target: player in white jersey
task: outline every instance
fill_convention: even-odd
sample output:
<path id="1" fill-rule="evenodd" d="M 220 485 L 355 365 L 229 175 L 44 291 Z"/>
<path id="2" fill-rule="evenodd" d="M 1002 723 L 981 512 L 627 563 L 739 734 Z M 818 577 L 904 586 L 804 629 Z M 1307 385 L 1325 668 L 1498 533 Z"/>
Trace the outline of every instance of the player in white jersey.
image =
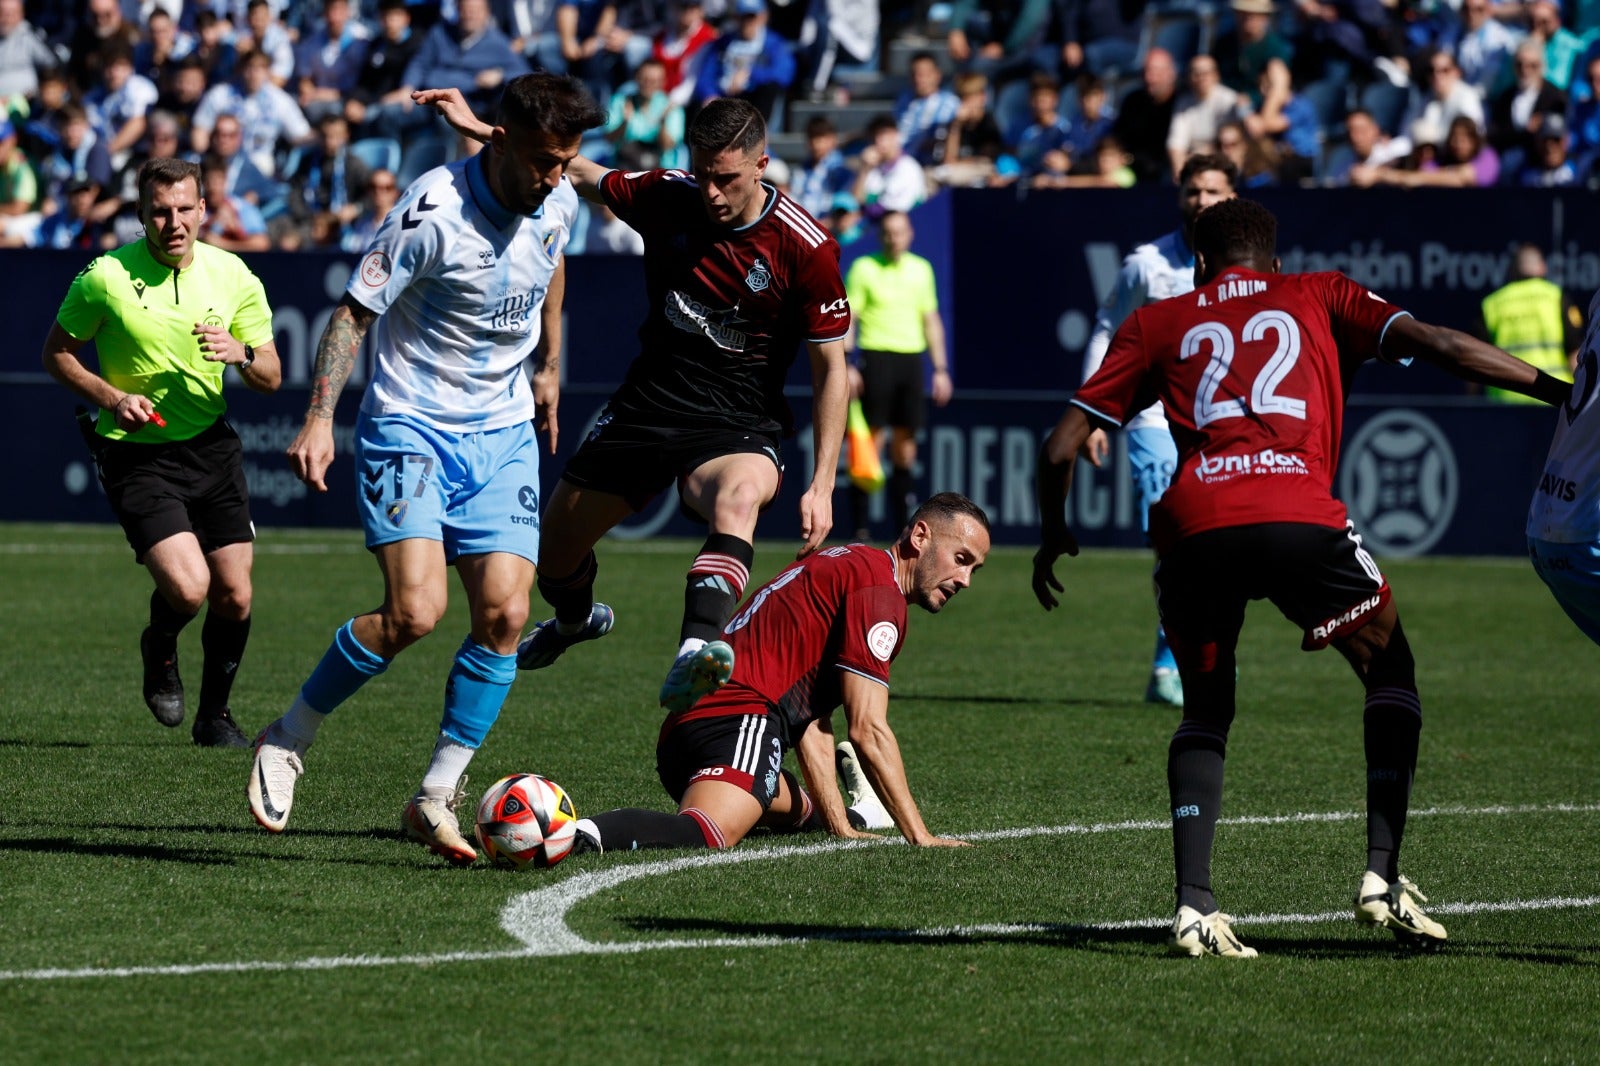
<path id="1" fill-rule="evenodd" d="M 1590 639 L 1600 645 L 1600 395 L 1600 291 L 1596 292 L 1589 305 L 1587 330 L 1579 355 L 1570 398 L 1562 408 L 1546 463 L 1531 504 L 1526 530 L 1532 564 L 1568 615 Z"/>
<path id="2" fill-rule="evenodd" d="M 1148 304 L 1190 292 L 1194 287 L 1194 256 L 1190 243 L 1195 218 L 1205 208 L 1234 196 L 1238 169 L 1222 155 L 1198 154 L 1190 157 L 1179 174 L 1181 228 L 1138 247 L 1126 257 L 1112 292 L 1097 313 L 1095 327 L 1085 354 L 1082 379 L 1087 382 L 1103 361 L 1116 330 L 1133 311 Z M 1141 528 L 1148 536 L 1148 510 L 1163 495 L 1175 469 L 1177 453 L 1161 404 L 1153 404 L 1130 419 L 1125 426 L 1132 479 L 1139 495 Z M 1182 705 L 1182 685 L 1174 656 L 1159 621 L 1151 674 L 1144 698 L 1147 702 Z M 1102 467 L 1109 449 L 1107 432 L 1095 429 L 1084 446 L 1084 456 L 1097 467 Z"/>
<path id="3" fill-rule="evenodd" d="M 307 420 L 287 452 L 296 475 L 320 492 L 334 453 L 332 421 L 336 401 L 370 326 L 379 366 L 363 398 L 357 426 L 358 508 L 386 585 L 383 604 L 346 622 L 288 711 L 260 735 L 247 795 L 257 823 L 276 833 L 286 824 L 304 754 L 328 714 L 438 623 L 447 608 L 447 566 L 454 564 L 470 601 L 471 632 L 459 648 L 447 681 L 441 726 L 422 785 L 401 814 L 404 832 L 456 864 L 476 860 L 455 814 L 465 769 L 498 715 L 516 673 L 515 649 L 528 613 L 538 548 L 539 460 L 532 419 L 538 416 L 555 453 L 564 250 L 577 213 L 577 197 L 563 172 L 576 155 L 583 132 L 604 123 L 605 114 L 574 79 L 539 72 L 508 82 L 486 150 L 476 156 L 428 172 L 410 186 L 375 235 L 319 342 Z M 531 384 L 523 368 L 543 337 L 545 357 Z"/>

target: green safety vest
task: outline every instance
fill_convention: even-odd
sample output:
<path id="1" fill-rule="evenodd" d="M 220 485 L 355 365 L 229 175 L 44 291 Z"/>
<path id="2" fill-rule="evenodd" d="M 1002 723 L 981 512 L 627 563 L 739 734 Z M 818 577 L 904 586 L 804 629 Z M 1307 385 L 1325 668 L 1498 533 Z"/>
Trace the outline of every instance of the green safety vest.
<path id="1" fill-rule="evenodd" d="M 1529 278 L 1510 283 L 1492 293 L 1482 301 L 1482 313 L 1492 343 L 1550 375 L 1570 381 L 1569 363 L 1565 349 L 1562 293 L 1557 285 L 1543 278 Z M 1531 398 L 1499 388 L 1490 388 L 1485 391 L 1491 398 L 1508 402 L 1538 403 Z"/>

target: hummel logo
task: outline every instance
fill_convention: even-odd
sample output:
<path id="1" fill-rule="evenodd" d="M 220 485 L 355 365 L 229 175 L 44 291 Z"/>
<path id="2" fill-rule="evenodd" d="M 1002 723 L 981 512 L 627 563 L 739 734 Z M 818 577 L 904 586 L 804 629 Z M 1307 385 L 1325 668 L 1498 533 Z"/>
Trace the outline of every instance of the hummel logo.
<path id="1" fill-rule="evenodd" d="M 419 214 L 434 211 L 438 205 L 428 203 L 425 192 L 413 206 L 405 211 L 402 217 L 402 230 L 412 230 L 421 224 L 421 217 L 413 217 L 412 212 L 413 207 Z"/>
<path id="2" fill-rule="evenodd" d="M 382 483 L 385 474 L 381 468 L 363 472 L 362 477 L 365 484 L 363 490 L 369 503 L 377 504 L 384 494 Z"/>

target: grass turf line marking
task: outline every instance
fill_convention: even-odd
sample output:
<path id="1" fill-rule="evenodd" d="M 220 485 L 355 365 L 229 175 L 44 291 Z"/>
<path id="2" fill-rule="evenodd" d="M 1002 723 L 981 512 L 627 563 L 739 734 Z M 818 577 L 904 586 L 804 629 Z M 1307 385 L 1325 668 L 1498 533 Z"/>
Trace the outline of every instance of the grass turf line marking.
<path id="1" fill-rule="evenodd" d="M 566 926 L 565 914 L 585 899 L 632 880 L 709 867 L 904 844 L 898 839 L 873 842 L 854 840 L 716 852 L 579 874 L 559 883 L 515 896 L 501 912 L 501 929 L 525 945 L 519 949 L 392 956 L 359 955 L 211 963 L 0 971 L 0 982 L 207 975 L 226 973 L 307 971 L 394 966 L 417 966 L 578 955 L 630 954 L 651 950 L 768 947 L 822 940 L 880 940 L 946 938 L 1096 930 L 1159 929 L 1171 924 L 1171 916 L 1093 923 L 956 925 L 909 930 L 863 930 L 806 937 L 690 938 L 613 942 L 588 942 Z M 1440 916 L 1600 907 L 1600 896 L 1430 904 L 1428 911 Z M 1171 823 L 1151 820 L 1085 825 L 1044 826 L 963 834 L 963 838 L 978 842 L 1040 836 L 1168 829 Z M 1412 816 L 1488 816 L 1527 813 L 1592 813 L 1600 810 L 1598 803 L 1429 808 L 1410 812 Z M 1364 812 L 1311 812 L 1272 816 L 1241 816 L 1221 820 L 1221 824 L 1262 825 L 1348 821 L 1366 817 Z M 1352 919 L 1350 910 L 1298 914 L 1234 915 L 1237 924 L 1313 924 Z"/>

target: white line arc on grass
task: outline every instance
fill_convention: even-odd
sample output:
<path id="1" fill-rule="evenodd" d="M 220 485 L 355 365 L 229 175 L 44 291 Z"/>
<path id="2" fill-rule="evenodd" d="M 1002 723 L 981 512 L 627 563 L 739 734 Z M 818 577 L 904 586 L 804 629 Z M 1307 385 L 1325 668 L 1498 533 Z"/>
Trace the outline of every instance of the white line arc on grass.
<path id="1" fill-rule="evenodd" d="M 307 971 L 394 966 L 419 966 L 543 957 L 633 953 L 674 948 L 767 947 L 828 939 L 941 939 L 1057 932 L 1162 928 L 1171 922 L 1170 916 L 1094 923 L 958 925 L 909 930 L 864 930 L 807 937 L 692 938 L 598 943 L 583 939 L 566 925 L 566 914 L 585 899 L 628 881 L 691 869 L 820 854 L 887 845 L 904 845 L 900 840 L 880 842 L 846 841 L 711 853 L 580 874 L 553 885 L 515 896 L 502 911 L 501 927 L 525 946 L 517 949 L 389 956 L 363 955 L 209 963 L 0 971 L 0 981 L 184 976 L 229 973 Z M 965 839 L 980 842 L 1054 835 L 1074 835 L 1168 829 L 1169 821 L 1143 820 L 1083 825 L 1044 826 L 962 834 Z M 1600 896 L 1435 904 L 1427 909 L 1436 915 L 1453 915 L 1600 907 Z M 1488 815 L 1600 812 L 1600 803 L 1430 808 L 1411 812 L 1411 816 Z M 1222 818 L 1222 825 L 1270 825 L 1352 821 L 1366 816 L 1359 811 Z M 1312 924 L 1350 919 L 1351 911 L 1235 916 L 1238 924 Z"/>

